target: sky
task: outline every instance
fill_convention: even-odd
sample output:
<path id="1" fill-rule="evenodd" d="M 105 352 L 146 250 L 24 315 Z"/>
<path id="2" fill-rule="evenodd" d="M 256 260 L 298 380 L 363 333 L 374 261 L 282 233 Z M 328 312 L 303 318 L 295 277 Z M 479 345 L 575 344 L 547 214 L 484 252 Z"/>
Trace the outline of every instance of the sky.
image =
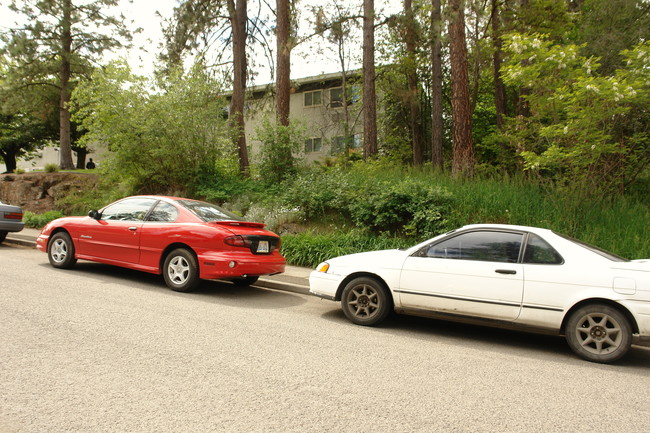
<path id="1" fill-rule="evenodd" d="M 128 20 L 134 20 L 133 25 L 128 25 L 133 29 L 139 27 L 143 29 L 142 33 L 134 35 L 133 46 L 132 50 L 112 53 L 106 58 L 126 57 L 130 65 L 138 72 L 146 76 L 153 72 L 158 45 L 162 42 L 162 22 L 156 11 L 163 17 L 168 18 L 173 15 L 173 8 L 178 4 L 178 0 L 133 0 L 132 4 L 125 0 L 121 0 L 118 10 L 123 13 Z M 328 48 L 327 44 L 323 44 L 321 49 L 314 44 L 305 44 L 296 48 L 292 53 L 291 78 L 296 79 L 325 73 L 338 72 L 340 68 L 334 52 Z M 308 31 L 308 5 L 322 6 L 326 14 L 330 8 L 332 0 L 300 0 L 299 7 L 301 15 L 299 22 L 302 34 Z M 0 0 L 0 28 L 13 27 L 15 21 L 19 18 L 9 11 L 7 6 L 10 0 Z M 375 0 L 375 8 L 387 10 L 398 10 L 401 6 L 402 0 Z M 253 84 L 264 84 L 274 81 L 268 68 L 257 68 L 258 75 Z M 353 46 L 355 55 L 360 56 L 361 47 L 359 42 Z M 358 63 L 352 63 L 349 68 L 359 67 Z M 273 39 L 272 48 L 275 52 L 275 43 Z M 361 4 L 362 0 L 356 0 L 355 3 Z M 249 10 L 251 10 L 251 1 L 249 0 Z M 273 0 L 268 1 L 273 4 Z"/>

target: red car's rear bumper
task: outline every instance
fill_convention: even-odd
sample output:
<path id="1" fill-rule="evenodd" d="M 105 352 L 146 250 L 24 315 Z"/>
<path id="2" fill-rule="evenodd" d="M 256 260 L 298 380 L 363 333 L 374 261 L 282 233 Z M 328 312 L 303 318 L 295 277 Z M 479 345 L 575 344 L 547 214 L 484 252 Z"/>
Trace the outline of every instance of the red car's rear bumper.
<path id="1" fill-rule="evenodd" d="M 277 274 L 285 271 L 286 260 L 280 254 L 262 255 L 254 255 L 249 253 L 235 254 L 231 252 L 225 253 L 212 252 L 198 255 L 200 274 L 200 279 L 210 279 L 235 278 L 245 276 L 255 276 Z"/>

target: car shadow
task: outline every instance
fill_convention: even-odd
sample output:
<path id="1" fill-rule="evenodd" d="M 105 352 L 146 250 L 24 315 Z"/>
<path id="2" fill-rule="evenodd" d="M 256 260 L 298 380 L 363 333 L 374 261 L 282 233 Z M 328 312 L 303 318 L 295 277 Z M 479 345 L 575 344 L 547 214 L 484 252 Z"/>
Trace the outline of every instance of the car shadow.
<path id="1" fill-rule="evenodd" d="M 401 338 L 409 338 L 425 342 L 433 339 L 455 345 L 475 349 L 479 348 L 483 351 L 490 353 L 503 353 L 505 347 L 517 352 L 517 356 L 554 361 L 573 362 L 584 367 L 603 368 L 650 368 L 650 347 L 634 345 L 625 357 L 615 363 L 607 365 L 587 362 L 579 358 L 571 351 L 563 337 L 551 335 L 529 333 L 521 331 L 414 316 L 395 314 L 391 314 L 380 326 L 367 328 L 359 327 L 370 332 L 377 332 Z M 321 315 L 323 319 L 353 327 L 358 327 L 347 319 L 340 308 L 333 309 Z"/>
<path id="2" fill-rule="evenodd" d="M 167 287 L 162 276 L 145 272 L 94 262 L 80 262 L 73 267 L 61 272 L 68 272 L 98 281 L 101 284 L 109 283 L 109 279 L 119 279 L 121 283 L 140 290 L 154 291 L 169 296 L 180 296 L 200 301 L 231 306 L 243 306 L 247 308 L 264 309 L 290 308 L 307 302 L 304 297 L 292 293 L 263 288 L 256 286 L 237 286 L 230 282 L 215 280 L 202 280 L 198 288 L 194 291 L 187 293 L 182 293 L 173 291 Z M 54 269 L 47 263 L 42 263 L 43 268 Z"/>
<path id="3" fill-rule="evenodd" d="M 205 302 L 218 303 L 223 305 L 236 306 L 263 310 L 284 308 L 288 308 L 300 305 L 307 302 L 304 296 L 288 292 L 255 286 L 237 286 L 231 282 L 215 280 L 203 280 L 199 288 L 190 294 L 196 298 Z"/>

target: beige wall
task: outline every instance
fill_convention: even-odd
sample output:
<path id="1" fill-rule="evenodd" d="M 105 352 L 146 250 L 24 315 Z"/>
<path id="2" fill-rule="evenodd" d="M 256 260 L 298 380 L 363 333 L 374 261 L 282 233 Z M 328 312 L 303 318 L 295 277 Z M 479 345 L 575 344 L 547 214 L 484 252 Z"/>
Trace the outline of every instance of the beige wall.
<path id="1" fill-rule="evenodd" d="M 329 88 L 322 90 L 321 103 L 317 105 L 305 106 L 304 101 L 304 92 L 295 92 L 290 95 L 290 119 L 299 122 L 303 127 L 308 139 L 321 138 L 321 149 L 315 152 L 301 153 L 307 161 L 319 160 L 332 155 L 332 143 L 336 136 L 344 136 L 344 107 L 330 107 Z M 247 142 L 251 149 L 252 158 L 259 154 L 261 143 L 256 137 L 256 131 L 262 124 L 265 118 L 273 120 L 275 115 L 274 97 L 270 96 L 247 102 L 246 121 L 246 131 Z M 350 130 L 360 138 L 363 131 L 362 119 L 360 115 L 361 102 L 357 102 L 348 106 L 350 121 Z"/>

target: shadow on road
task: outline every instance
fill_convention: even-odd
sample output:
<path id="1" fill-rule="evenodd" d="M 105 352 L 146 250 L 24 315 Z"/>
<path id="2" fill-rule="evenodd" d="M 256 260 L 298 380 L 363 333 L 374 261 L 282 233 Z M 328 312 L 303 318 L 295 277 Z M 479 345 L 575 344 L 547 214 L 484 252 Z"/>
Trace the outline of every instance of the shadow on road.
<path id="1" fill-rule="evenodd" d="M 162 276 L 125 268 L 93 262 L 79 261 L 73 268 L 65 270 L 54 269 L 47 262 L 39 265 L 52 271 L 70 273 L 71 278 L 82 276 L 87 279 L 96 280 L 98 284 L 105 284 L 114 283 L 116 279 L 121 284 L 140 290 L 154 291 L 168 296 L 180 296 L 199 301 L 231 306 L 238 306 L 257 309 L 268 309 L 287 308 L 306 303 L 305 298 L 292 293 L 252 286 L 246 287 L 239 287 L 229 282 L 212 280 L 202 280 L 200 285 L 194 292 L 188 293 L 175 292 L 167 287 Z"/>
<path id="2" fill-rule="evenodd" d="M 367 328 L 352 324 L 344 315 L 337 303 L 332 303 L 333 309 L 321 315 L 323 319 L 337 323 L 346 324 L 351 327 L 357 327 L 369 332 L 383 333 L 394 337 L 414 339 L 420 344 L 433 340 L 442 341 L 446 344 L 482 350 L 487 357 L 492 353 L 502 353 L 506 351 L 525 357 L 538 359 L 543 358 L 549 361 L 584 363 L 584 367 L 603 368 L 637 368 L 644 367 L 650 369 L 650 347 L 646 347 L 633 345 L 630 351 L 625 358 L 611 365 L 607 365 L 592 363 L 582 360 L 572 353 L 563 337 L 559 336 L 529 333 L 507 329 L 489 327 L 422 317 L 393 314 L 380 326 Z"/>

